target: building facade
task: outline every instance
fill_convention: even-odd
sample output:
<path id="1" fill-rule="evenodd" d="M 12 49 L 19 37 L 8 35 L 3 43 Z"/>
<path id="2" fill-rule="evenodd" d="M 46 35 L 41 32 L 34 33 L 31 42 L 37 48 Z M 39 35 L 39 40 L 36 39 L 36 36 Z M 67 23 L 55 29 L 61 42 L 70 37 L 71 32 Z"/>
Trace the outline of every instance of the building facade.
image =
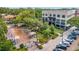
<path id="1" fill-rule="evenodd" d="M 53 24 L 61 28 L 65 28 L 69 26 L 69 23 L 68 25 L 67 21 L 76 15 L 73 14 L 75 14 L 75 10 L 68 10 L 56 9 L 46 9 L 42 11 L 42 16 L 43 22 L 48 22 L 49 24 Z"/>
<path id="2" fill-rule="evenodd" d="M 79 16 L 79 9 L 76 9 L 75 16 Z"/>

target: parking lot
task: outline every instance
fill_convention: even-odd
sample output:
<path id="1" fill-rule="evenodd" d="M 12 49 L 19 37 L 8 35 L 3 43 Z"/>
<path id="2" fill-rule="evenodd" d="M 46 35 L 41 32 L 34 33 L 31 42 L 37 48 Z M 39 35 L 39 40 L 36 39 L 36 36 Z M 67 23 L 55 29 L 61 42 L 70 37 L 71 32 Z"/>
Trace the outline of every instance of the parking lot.
<path id="1" fill-rule="evenodd" d="M 62 38 L 64 39 L 60 42 L 58 43 L 60 44 L 57 44 L 55 49 L 52 50 L 55 51 L 72 51 L 77 49 L 78 48 L 79 38 L 79 29 L 78 28 L 74 30 L 67 36 L 69 37 L 65 38 Z"/>
<path id="2" fill-rule="evenodd" d="M 72 44 L 68 49 L 67 47 L 67 51 L 73 51 L 77 49 L 78 49 L 79 45 L 79 37 L 77 37 L 77 38 Z"/>

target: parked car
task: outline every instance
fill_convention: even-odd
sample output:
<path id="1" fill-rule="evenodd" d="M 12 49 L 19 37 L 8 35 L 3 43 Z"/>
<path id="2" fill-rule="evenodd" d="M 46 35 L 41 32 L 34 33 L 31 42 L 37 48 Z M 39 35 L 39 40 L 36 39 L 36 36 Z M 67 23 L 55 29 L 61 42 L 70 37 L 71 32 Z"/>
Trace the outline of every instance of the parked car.
<path id="1" fill-rule="evenodd" d="M 73 40 L 76 40 L 76 36 L 72 35 L 70 35 L 66 38 Z"/>
<path id="2" fill-rule="evenodd" d="M 77 35 L 79 35 L 79 30 L 74 30 L 74 33 Z"/>
<path id="3" fill-rule="evenodd" d="M 66 45 L 68 48 L 70 45 L 70 43 L 65 41 L 64 43 L 63 41 L 63 45 Z"/>
<path id="4" fill-rule="evenodd" d="M 52 50 L 54 51 L 64 51 L 64 50 L 59 48 L 55 48 L 55 49 Z"/>
<path id="5" fill-rule="evenodd" d="M 71 45 L 74 40 L 69 39 L 65 39 L 65 41 L 69 42 Z"/>
<path id="6" fill-rule="evenodd" d="M 70 35 L 75 36 L 75 38 L 77 34 L 78 36 L 78 32 L 77 31 L 73 31 L 73 33 L 72 31 Z"/>
<path id="7" fill-rule="evenodd" d="M 64 40 L 61 44 L 63 46 L 69 47 L 70 45 L 70 43 Z"/>
<path id="8" fill-rule="evenodd" d="M 79 32 L 79 28 L 78 28 L 76 29 L 74 30 L 78 30 Z"/>
<path id="9" fill-rule="evenodd" d="M 62 45 L 60 44 L 55 47 L 58 48 L 65 50 L 67 49 L 67 46 L 66 45 Z"/>

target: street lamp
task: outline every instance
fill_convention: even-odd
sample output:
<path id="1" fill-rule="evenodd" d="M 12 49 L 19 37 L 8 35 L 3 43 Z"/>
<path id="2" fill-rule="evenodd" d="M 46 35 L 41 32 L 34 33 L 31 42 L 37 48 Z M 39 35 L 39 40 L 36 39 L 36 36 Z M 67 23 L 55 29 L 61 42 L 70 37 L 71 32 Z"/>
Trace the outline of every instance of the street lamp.
<path id="1" fill-rule="evenodd" d="M 63 39 L 64 31 L 62 34 L 62 42 L 63 44 Z"/>
<path id="2" fill-rule="evenodd" d="M 66 28 L 65 28 L 62 34 L 62 43 L 63 43 L 64 36 L 63 38 L 64 35 L 64 32 Z"/>

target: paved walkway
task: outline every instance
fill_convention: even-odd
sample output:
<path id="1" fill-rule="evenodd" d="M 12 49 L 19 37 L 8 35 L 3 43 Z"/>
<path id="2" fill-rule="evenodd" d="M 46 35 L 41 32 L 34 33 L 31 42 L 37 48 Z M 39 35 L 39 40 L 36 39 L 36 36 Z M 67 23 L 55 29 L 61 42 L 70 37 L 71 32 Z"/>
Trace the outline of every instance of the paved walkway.
<path id="1" fill-rule="evenodd" d="M 57 37 L 57 38 L 53 40 L 53 39 L 48 41 L 47 43 L 42 46 L 45 48 L 41 49 L 35 48 L 34 47 L 29 49 L 29 51 L 50 51 L 56 47 L 56 43 L 60 43 L 59 42 L 62 37 Z"/>

